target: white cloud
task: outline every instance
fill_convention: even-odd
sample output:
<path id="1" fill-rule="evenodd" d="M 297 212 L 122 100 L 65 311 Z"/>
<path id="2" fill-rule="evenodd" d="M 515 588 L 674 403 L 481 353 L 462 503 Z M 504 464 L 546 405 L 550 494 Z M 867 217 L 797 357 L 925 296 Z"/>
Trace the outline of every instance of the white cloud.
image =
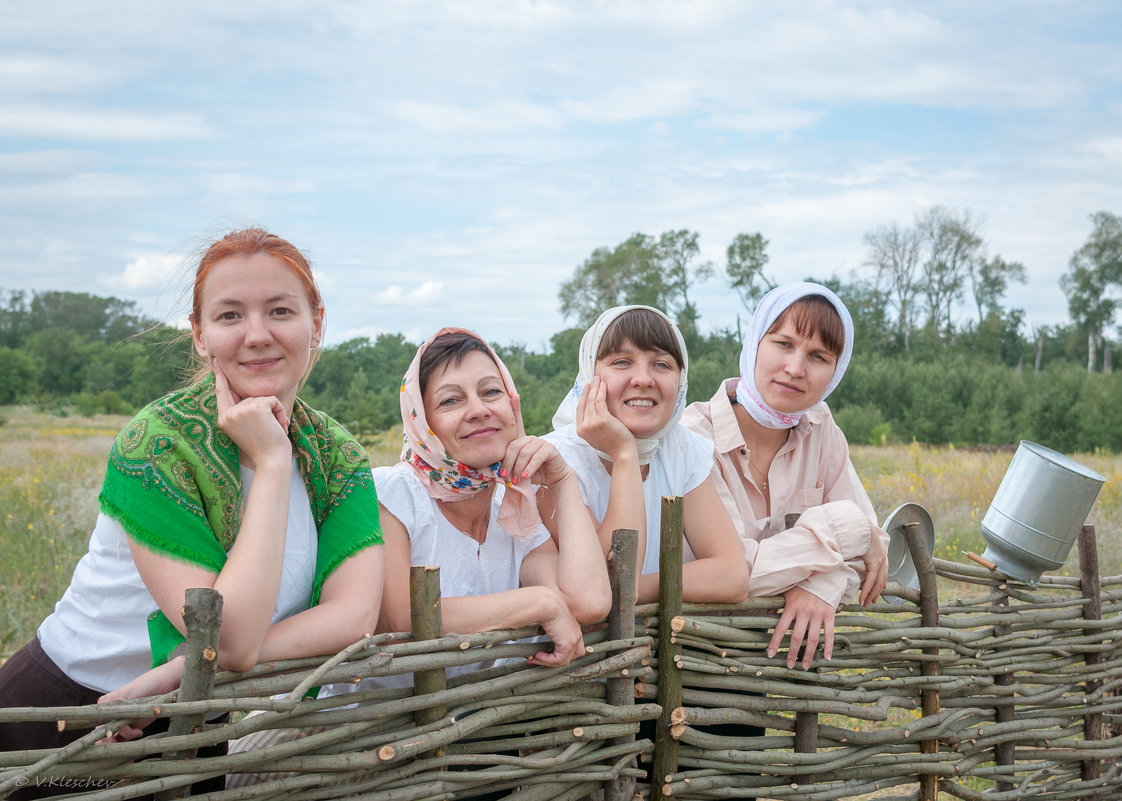
<path id="1" fill-rule="evenodd" d="M 168 285 L 182 264 L 182 259 L 172 254 L 147 254 L 139 256 L 127 264 L 123 272 L 113 276 L 106 281 L 107 285 L 136 292 L 162 288 Z"/>
<path id="2" fill-rule="evenodd" d="M 473 107 L 444 105 L 407 100 L 395 104 L 389 111 L 395 118 L 428 132 L 446 135 L 474 135 L 532 128 L 557 128 L 562 120 L 554 111 L 542 105 L 519 101 L 503 101 Z"/>
<path id="3" fill-rule="evenodd" d="M 77 93 L 105 83 L 107 76 L 103 69 L 75 59 L 64 59 L 35 56 L 8 55 L 0 58 L 0 85 L 9 96 L 16 94 L 25 95 L 35 92 L 54 92 Z"/>
<path id="4" fill-rule="evenodd" d="M 444 281 L 430 280 L 411 290 L 407 290 L 397 285 L 392 285 L 377 293 L 374 298 L 378 303 L 411 306 L 427 304 L 439 299 L 443 293 Z"/>
<path id="5" fill-rule="evenodd" d="M 699 98 L 699 87 L 689 80 L 669 78 L 665 80 L 651 80 L 632 85 L 623 86 L 583 99 L 565 99 L 559 105 L 575 118 L 588 122 L 603 124 L 651 119 L 688 113 L 697 103 Z"/>
<path id="6" fill-rule="evenodd" d="M 14 137 L 37 137 L 48 139 L 135 141 L 205 139 L 214 135 L 213 129 L 200 113 L 177 113 L 155 114 L 108 108 L 94 110 L 68 109 L 28 106 L 0 107 L 0 135 Z"/>

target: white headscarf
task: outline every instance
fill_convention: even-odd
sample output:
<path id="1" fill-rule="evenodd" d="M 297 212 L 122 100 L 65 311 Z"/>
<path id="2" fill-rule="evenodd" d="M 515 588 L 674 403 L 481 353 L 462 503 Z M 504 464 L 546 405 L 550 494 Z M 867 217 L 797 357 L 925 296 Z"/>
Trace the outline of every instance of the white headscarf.
<path id="1" fill-rule="evenodd" d="M 679 420 L 685 408 L 688 383 L 688 356 L 684 338 L 675 324 L 660 310 L 644 305 L 616 306 L 602 313 L 593 325 L 583 334 L 578 355 L 578 372 L 572 388 L 561 402 L 553 418 L 554 430 L 575 423 L 579 398 L 595 374 L 596 360 L 601 341 L 613 322 L 624 313 L 634 310 L 646 310 L 654 313 L 666 321 L 674 333 L 682 355 L 682 361 L 677 394 L 673 412 L 666 425 L 650 438 L 637 440 L 639 463 L 645 464 L 649 463 L 661 439 Z M 609 455 L 598 452 L 602 459 L 610 460 Z"/>
<path id="2" fill-rule="evenodd" d="M 819 295 L 827 299 L 837 311 L 843 324 L 844 332 L 843 350 L 836 363 L 834 374 L 819 400 L 824 400 L 840 383 L 851 358 L 854 333 L 852 317 L 839 297 L 825 286 L 808 282 L 797 282 L 776 287 L 762 298 L 753 315 L 740 357 L 741 375 L 736 394 L 737 400 L 755 420 L 766 428 L 777 429 L 791 428 L 797 424 L 807 409 L 794 413 L 779 412 L 763 401 L 755 382 L 754 372 L 758 347 L 763 338 L 779 316 L 796 301 L 808 296 Z"/>

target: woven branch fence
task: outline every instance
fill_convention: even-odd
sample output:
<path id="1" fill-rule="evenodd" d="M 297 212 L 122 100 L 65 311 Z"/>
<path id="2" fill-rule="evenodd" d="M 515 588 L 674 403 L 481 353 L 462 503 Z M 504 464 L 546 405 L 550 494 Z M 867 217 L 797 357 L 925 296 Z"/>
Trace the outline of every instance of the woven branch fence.
<path id="1" fill-rule="evenodd" d="M 425 801 L 498 793 L 519 801 L 597 797 L 617 801 L 636 797 L 702 799 L 750 797 L 823 801 L 875 794 L 878 799 L 1122 799 L 1122 577 L 1099 578 L 1092 528 L 1080 533 L 1081 578 L 1045 577 L 1036 587 L 1014 582 L 984 568 L 932 559 L 918 532 L 906 531 L 921 583 L 919 591 L 893 584 L 887 590 L 899 602 L 841 609 L 833 660 L 816 659 L 809 671 L 785 668 L 785 654 L 769 659 L 764 651 L 782 598 L 754 599 L 736 606 L 682 605 L 680 578 L 681 500 L 665 499 L 660 604 L 634 606 L 634 532 L 616 532 L 609 564 L 615 600 L 607 626 L 586 635 L 587 653 L 564 669 L 527 667 L 524 659 L 541 648 L 536 629 L 440 637 L 438 579 L 434 569 L 413 568 L 414 641 L 399 634 L 366 638 L 333 657 L 270 663 L 241 674 L 214 673 L 219 606 L 210 590 L 189 590 L 188 671 L 178 694 L 99 706 L 0 710 L 0 721 L 40 720 L 93 730 L 59 750 L 0 753 L 0 799 L 21 788 L 51 783 L 90 789 L 71 797 L 106 801 L 150 795 L 179 798 L 199 779 L 216 776 L 257 781 L 204 796 L 213 799 L 371 799 Z M 315 686 L 414 673 L 415 689 L 377 688 L 319 700 L 308 694 Z M 127 720 L 154 716 L 172 718 L 169 732 L 123 743 L 95 743 Z M 266 745 L 217 757 L 194 757 L 197 748 L 243 737 Z M 767 734 L 737 736 L 710 726 L 729 723 L 764 727 Z M 491 667 L 445 680 L 445 668 L 481 662 Z M 636 734 L 644 720 L 654 722 L 654 742 Z"/>

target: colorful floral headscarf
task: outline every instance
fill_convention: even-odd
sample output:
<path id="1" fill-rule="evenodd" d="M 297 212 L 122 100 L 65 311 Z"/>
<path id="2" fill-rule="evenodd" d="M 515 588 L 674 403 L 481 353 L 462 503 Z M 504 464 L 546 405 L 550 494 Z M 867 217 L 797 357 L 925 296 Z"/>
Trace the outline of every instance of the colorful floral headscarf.
<path id="1" fill-rule="evenodd" d="M 831 379 L 819 400 L 824 400 L 839 384 L 847 368 L 852 354 L 854 331 L 852 317 L 841 299 L 827 287 L 812 282 L 797 282 L 776 287 L 762 298 L 753 315 L 740 357 L 741 376 L 737 388 L 737 400 L 756 421 L 766 428 L 777 429 L 791 428 L 796 425 L 807 410 L 789 414 L 775 410 L 763 400 L 756 385 L 754 376 L 756 357 L 759 345 L 766 333 L 785 310 L 804 297 L 819 295 L 828 300 L 838 313 L 843 324 L 845 340 Z"/>
<path id="2" fill-rule="evenodd" d="M 615 306 L 603 312 L 582 337 L 578 357 L 578 372 L 572 388 L 561 402 L 553 418 L 554 430 L 575 423 L 580 396 L 595 374 L 596 360 L 601 341 L 613 322 L 624 313 L 640 309 L 652 312 L 667 322 L 676 337 L 683 360 L 679 377 L 679 384 L 673 412 L 667 424 L 651 438 L 637 440 L 639 463 L 648 465 L 662 438 L 679 420 L 685 408 L 688 385 L 688 355 L 684 338 L 675 324 L 660 310 L 645 305 Z M 606 454 L 598 452 L 602 459 L 610 459 Z"/>
<path id="3" fill-rule="evenodd" d="M 404 442 L 401 459 L 412 466 L 430 496 L 440 501 L 455 501 L 483 490 L 495 483 L 502 483 L 506 489 L 497 519 L 511 535 L 523 537 L 528 536 L 540 525 L 534 489 L 529 482 L 513 484 L 499 476 L 501 463 L 497 462 L 484 470 L 478 470 L 454 460 L 429 426 L 425 413 L 420 384 L 420 360 L 427 347 L 439 336 L 452 333 L 466 334 L 483 344 L 497 366 L 505 388 L 512 398 L 517 392 L 507 367 L 485 340 L 467 329 L 447 327 L 439 330 L 420 346 L 403 379 L 400 390 L 400 403 Z"/>

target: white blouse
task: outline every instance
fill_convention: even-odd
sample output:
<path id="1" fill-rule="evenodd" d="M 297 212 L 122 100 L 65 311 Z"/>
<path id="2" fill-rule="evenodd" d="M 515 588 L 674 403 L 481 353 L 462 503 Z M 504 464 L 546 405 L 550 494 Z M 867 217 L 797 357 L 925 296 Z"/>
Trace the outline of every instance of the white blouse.
<path id="1" fill-rule="evenodd" d="M 43 651 L 74 681 L 98 692 L 108 692 L 123 685 L 150 669 L 152 659 L 146 618 L 158 607 L 138 572 L 130 551 L 127 534 L 118 522 L 99 513 L 86 555 L 79 561 L 66 592 L 37 631 Z M 314 580 L 317 548 L 317 532 L 305 484 L 293 457 L 289 489 L 289 508 L 281 582 L 272 622 L 282 620 L 309 608 Z M 255 472 L 242 467 L 243 503 L 252 483 Z"/>
<path id="2" fill-rule="evenodd" d="M 661 500 L 663 496 L 684 496 L 709 479 L 713 464 L 712 443 L 677 424 L 661 440 L 651 460 L 643 486 L 647 533 L 642 575 L 658 573 L 661 524 Z M 608 508 L 611 485 L 611 477 L 595 450 L 577 435 L 575 425 L 568 425 L 543 437 L 554 444 L 565 460 L 576 472 L 583 500 L 599 522 L 603 521 Z M 683 562 L 691 561 L 695 558 L 687 542 L 683 538 Z"/>

